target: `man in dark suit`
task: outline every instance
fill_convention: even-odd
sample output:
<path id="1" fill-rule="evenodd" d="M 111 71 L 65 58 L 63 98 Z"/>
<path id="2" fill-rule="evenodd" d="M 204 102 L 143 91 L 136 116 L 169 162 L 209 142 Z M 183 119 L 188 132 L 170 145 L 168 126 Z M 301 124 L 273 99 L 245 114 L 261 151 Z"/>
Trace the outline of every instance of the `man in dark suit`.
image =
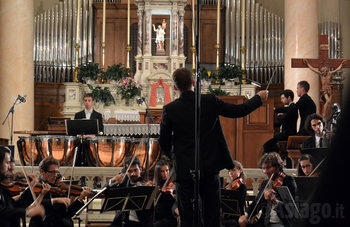
<path id="1" fill-rule="evenodd" d="M 307 117 L 304 128 L 308 132 L 311 137 L 303 142 L 302 147 L 305 148 L 325 148 L 329 147 L 330 143 L 330 133 L 326 133 L 325 129 L 324 128 L 324 121 L 321 115 L 317 114 L 312 114 Z"/>
<path id="2" fill-rule="evenodd" d="M 97 119 L 98 121 L 99 128 L 100 134 L 102 133 L 103 135 L 103 125 L 102 114 L 98 112 L 93 109 L 94 100 L 92 94 L 90 93 L 84 94 L 83 101 L 85 108 L 84 110 L 77 113 L 75 115 L 74 119 L 88 119 L 93 120 Z"/>
<path id="3" fill-rule="evenodd" d="M 141 173 L 142 169 L 140 160 L 136 157 L 132 161 L 132 157 L 128 157 L 124 163 L 124 170 L 126 170 L 130 164 L 130 167 L 127 173 L 121 173 L 117 175 L 110 179 L 106 186 L 110 188 L 128 187 L 132 187 L 141 184 L 142 180 Z M 116 215 L 111 226 L 109 227 L 149 227 L 153 226 L 153 215 L 154 207 L 148 210 L 134 211 L 124 211 L 126 212 L 117 211 Z"/>
<path id="4" fill-rule="evenodd" d="M 31 196 L 30 190 L 26 189 L 17 199 L 13 199 L 10 194 L 9 190 L 1 185 L 0 188 L 0 227 L 15 227 L 20 226 L 20 218 L 25 216 L 30 217 L 38 216 L 39 220 L 45 216 L 44 208 L 40 204 L 34 203 L 29 207 L 28 207 L 33 201 L 32 194 Z M 4 146 L 5 147 L 0 147 L 0 179 L 1 181 L 7 176 L 9 172 L 8 172 L 10 164 L 10 152 L 11 152 L 9 148 Z"/>
<path id="5" fill-rule="evenodd" d="M 316 106 L 314 102 L 311 97 L 307 94 L 310 88 L 309 82 L 305 81 L 300 81 L 297 85 L 297 94 L 300 98 L 296 104 L 295 107 L 299 110 L 300 120 L 300 124 L 298 134 L 301 135 L 307 135 L 307 133 L 304 128 L 306 117 L 311 114 L 316 113 Z"/>
<path id="6" fill-rule="evenodd" d="M 281 132 L 276 134 L 275 135 L 275 136 L 264 144 L 264 151 L 265 153 L 274 152 L 278 152 L 277 148 L 276 147 L 276 143 L 279 141 L 288 140 L 288 136 L 295 135 L 296 135 L 297 131 L 296 126 L 297 126 L 298 112 L 293 101 L 294 97 L 294 95 L 293 91 L 287 89 L 280 93 L 281 101 L 284 105 L 284 107 L 276 109 L 275 110 L 279 122 L 278 126 L 281 126 Z"/>
<path id="7" fill-rule="evenodd" d="M 267 99 L 268 93 L 265 89 L 243 104 L 237 105 L 226 103 L 211 94 L 201 95 L 200 133 L 200 190 L 202 221 L 204 226 L 220 226 L 220 192 L 219 171 L 225 168 L 233 170 L 234 166 L 221 126 L 219 115 L 232 118 L 244 117 L 262 105 L 262 100 Z M 192 178 L 191 171 L 195 169 L 195 94 L 193 90 L 192 72 L 184 68 L 176 70 L 173 74 L 173 78 L 176 89 L 180 91 L 180 98 L 164 106 L 161 125 L 159 142 L 162 149 L 165 154 L 173 159 L 175 172 L 174 176 L 176 183 L 176 191 L 181 222 L 181 226 L 192 226 L 193 213 L 192 206 L 194 183 Z"/>

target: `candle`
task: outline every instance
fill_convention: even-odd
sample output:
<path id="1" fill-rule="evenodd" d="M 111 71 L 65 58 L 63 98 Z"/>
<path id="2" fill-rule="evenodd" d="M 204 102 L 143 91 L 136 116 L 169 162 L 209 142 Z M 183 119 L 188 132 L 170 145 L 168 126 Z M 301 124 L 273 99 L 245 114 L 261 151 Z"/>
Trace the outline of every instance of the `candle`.
<path id="1" fill-rule="evenodd" d="M 128 0 L 127 16 L 127 44 L 130 45 L 130 0 Z"/>
<path id="2" fill-rule="evenodd" d="M 79 41 L 80 37 L 80 12 L 81 4 L 81 0 L 78 0 L 77 13 L 77 22 L 76 37 L 76 44 L 79 44 L 80 40 Z"/>
<path id="3" fill-rule="evenodd" d="M 245 18 L 246 20 L 245 15 L 245 0 L 242 0 L 242 11 L 241 15 L 242 13 L 241 24 L 242 29 L 241 38 L 242 36 L 241 41 L 242 54 L 241 57 L 241 66 L 242 70 L 245 70 Z"/>
<path id="4" fill-rule="evenodd" d="M 192 0 L 192 45 L 194 48 L 195 44 L 195 5 L 194 1 L 196 0 Z"/>
<path id="5" fill-rule="evenodd" d="M 220 34 L 220 1 L 222 0 L 217 0 L 217 44 L 219 44 Z"/>
<path id="6" fill-rule="evenodd" d="M 105 43 L 105 32 L 106 16 L 106 0 L 103 0 L 103 14 L 102 29 L 102 43 Z"/>

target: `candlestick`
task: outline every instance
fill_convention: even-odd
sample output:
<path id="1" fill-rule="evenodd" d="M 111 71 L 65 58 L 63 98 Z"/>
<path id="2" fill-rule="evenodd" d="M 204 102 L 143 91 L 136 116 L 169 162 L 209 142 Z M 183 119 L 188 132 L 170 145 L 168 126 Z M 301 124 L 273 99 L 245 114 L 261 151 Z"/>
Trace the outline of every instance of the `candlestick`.
<path id="1" fill-rule="evenodd" d="M 105 33 L 106 17 L 106 0 L 103 0 L 103 16 L 102 20 L 103 18 L 102 23 L 102 41 L 104 44 L 105 40 Z"/>
<path id="2" fill-rule="evenodd" d="M 79 44 L 80 40 L 80 12 L 81 4 L 81 0 L 78 0 L 77 13 L 77 21 L 76 36 L 76 44 Z"/>
<path id="3" fill-rule="evenodd" d="M 241 23 L 242 30 L 241 37 L 241 69 L 243 73 L 242 78 L 242 84 L 245 84 L 246 82 L 246 74 L 245 69 L 246 71 L 245 62 L 245 50 L 246 52 L 245 43 L 245 18 L 246 20 L 245 13 L 245 0 L 242 0 L 242 11 L 241 16 L 242 14 Z"/>
<path id="4" fill-rule="evenodd" d="M 128 0 L 127 16 L 127 45 L 130 45 L 130 0 Z"/>
<path id="5" fill-rule="evenodd" d="M 220 32 L 220 0 L 217 0 L 217 44 L 219 44 Z"/>

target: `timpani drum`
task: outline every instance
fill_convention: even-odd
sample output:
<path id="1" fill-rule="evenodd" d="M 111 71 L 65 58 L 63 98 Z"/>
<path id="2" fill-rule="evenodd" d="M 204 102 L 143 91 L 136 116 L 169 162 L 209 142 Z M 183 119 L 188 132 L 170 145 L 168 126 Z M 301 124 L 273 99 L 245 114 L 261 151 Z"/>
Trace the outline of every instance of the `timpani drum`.
<path id="1" fill-rule="evenodd" d="M 146 158 L 147 152 L 146 153 L 147 147 L 147 138 L 141 138 L 137 139 L 134 139 L 133 144 L 134 142 L 134 148 L 131 155 L 135 155 L 135 153 L 136 153 L 136 157 L 140 160 L 143 170 L 146 170 L 147 160 L 147 156 Z M 149 153 L 149 169 L 152 169 L 160 158 L 161 152 L 160 146 L 158 142 L 158 139 L 154 138 L 150 138 L 148 153 Z M 140 146 L 139 150 L 138 146 Z M 136 152 L 138 150 L 137 154 Z"/>
<path id="2" fill-rule="evenodd" d="M 52 135 L 42 135 L 38 136 L 37 135 L 37 139 L 38 151 L 42 159 L 51 156 L 58 160 L 61 166 L 71 166 L 73 162 L 74 156 L 74 149 L 78 146 L 79 140 L 78 138 L 74 136 Z"/>
<path id="3" fill-rule="evenodd" d="M 19 157 L 24 165 L 38 165 L 42 159 L 38 152 L 38 150 L 36 144 L 36 137 L 34 136 L 26 137 L 22 137 L 20 136 L 17 142 L 17 145 L 19 153 Z"/>
<path id="4" fill-rule="evenodd" d="M 122 166 L 126 156 L 132 153 L 131 151 L 133 148 L 133 144 L 130 138 L 126 137 L 96 136 L 98 137 L 87 138 L 86 141 L 89 145 L 89 150 L 87 156 L 88 156 L 89 164 L 100 167 L 118 167 Z"/>

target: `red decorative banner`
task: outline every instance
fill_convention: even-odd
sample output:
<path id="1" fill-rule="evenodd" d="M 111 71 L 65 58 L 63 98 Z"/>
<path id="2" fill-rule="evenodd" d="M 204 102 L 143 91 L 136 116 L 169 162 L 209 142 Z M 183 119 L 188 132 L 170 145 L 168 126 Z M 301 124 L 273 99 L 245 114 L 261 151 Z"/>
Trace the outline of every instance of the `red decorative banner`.
<path id="1" fill-rule="evenodd" d="M 164 105 L 165 105 L 171 102 L 170 92 L 169 89 L 169 85 L 165 83 L 160 79 L 158 82 L 152 85 L 150 99 L 150 104 L 148 104 L 152 107 L 155 107 L 156 105 L 157 94 L 156 89 L 159 85 L 163 86 L 164 90 Z"/>

